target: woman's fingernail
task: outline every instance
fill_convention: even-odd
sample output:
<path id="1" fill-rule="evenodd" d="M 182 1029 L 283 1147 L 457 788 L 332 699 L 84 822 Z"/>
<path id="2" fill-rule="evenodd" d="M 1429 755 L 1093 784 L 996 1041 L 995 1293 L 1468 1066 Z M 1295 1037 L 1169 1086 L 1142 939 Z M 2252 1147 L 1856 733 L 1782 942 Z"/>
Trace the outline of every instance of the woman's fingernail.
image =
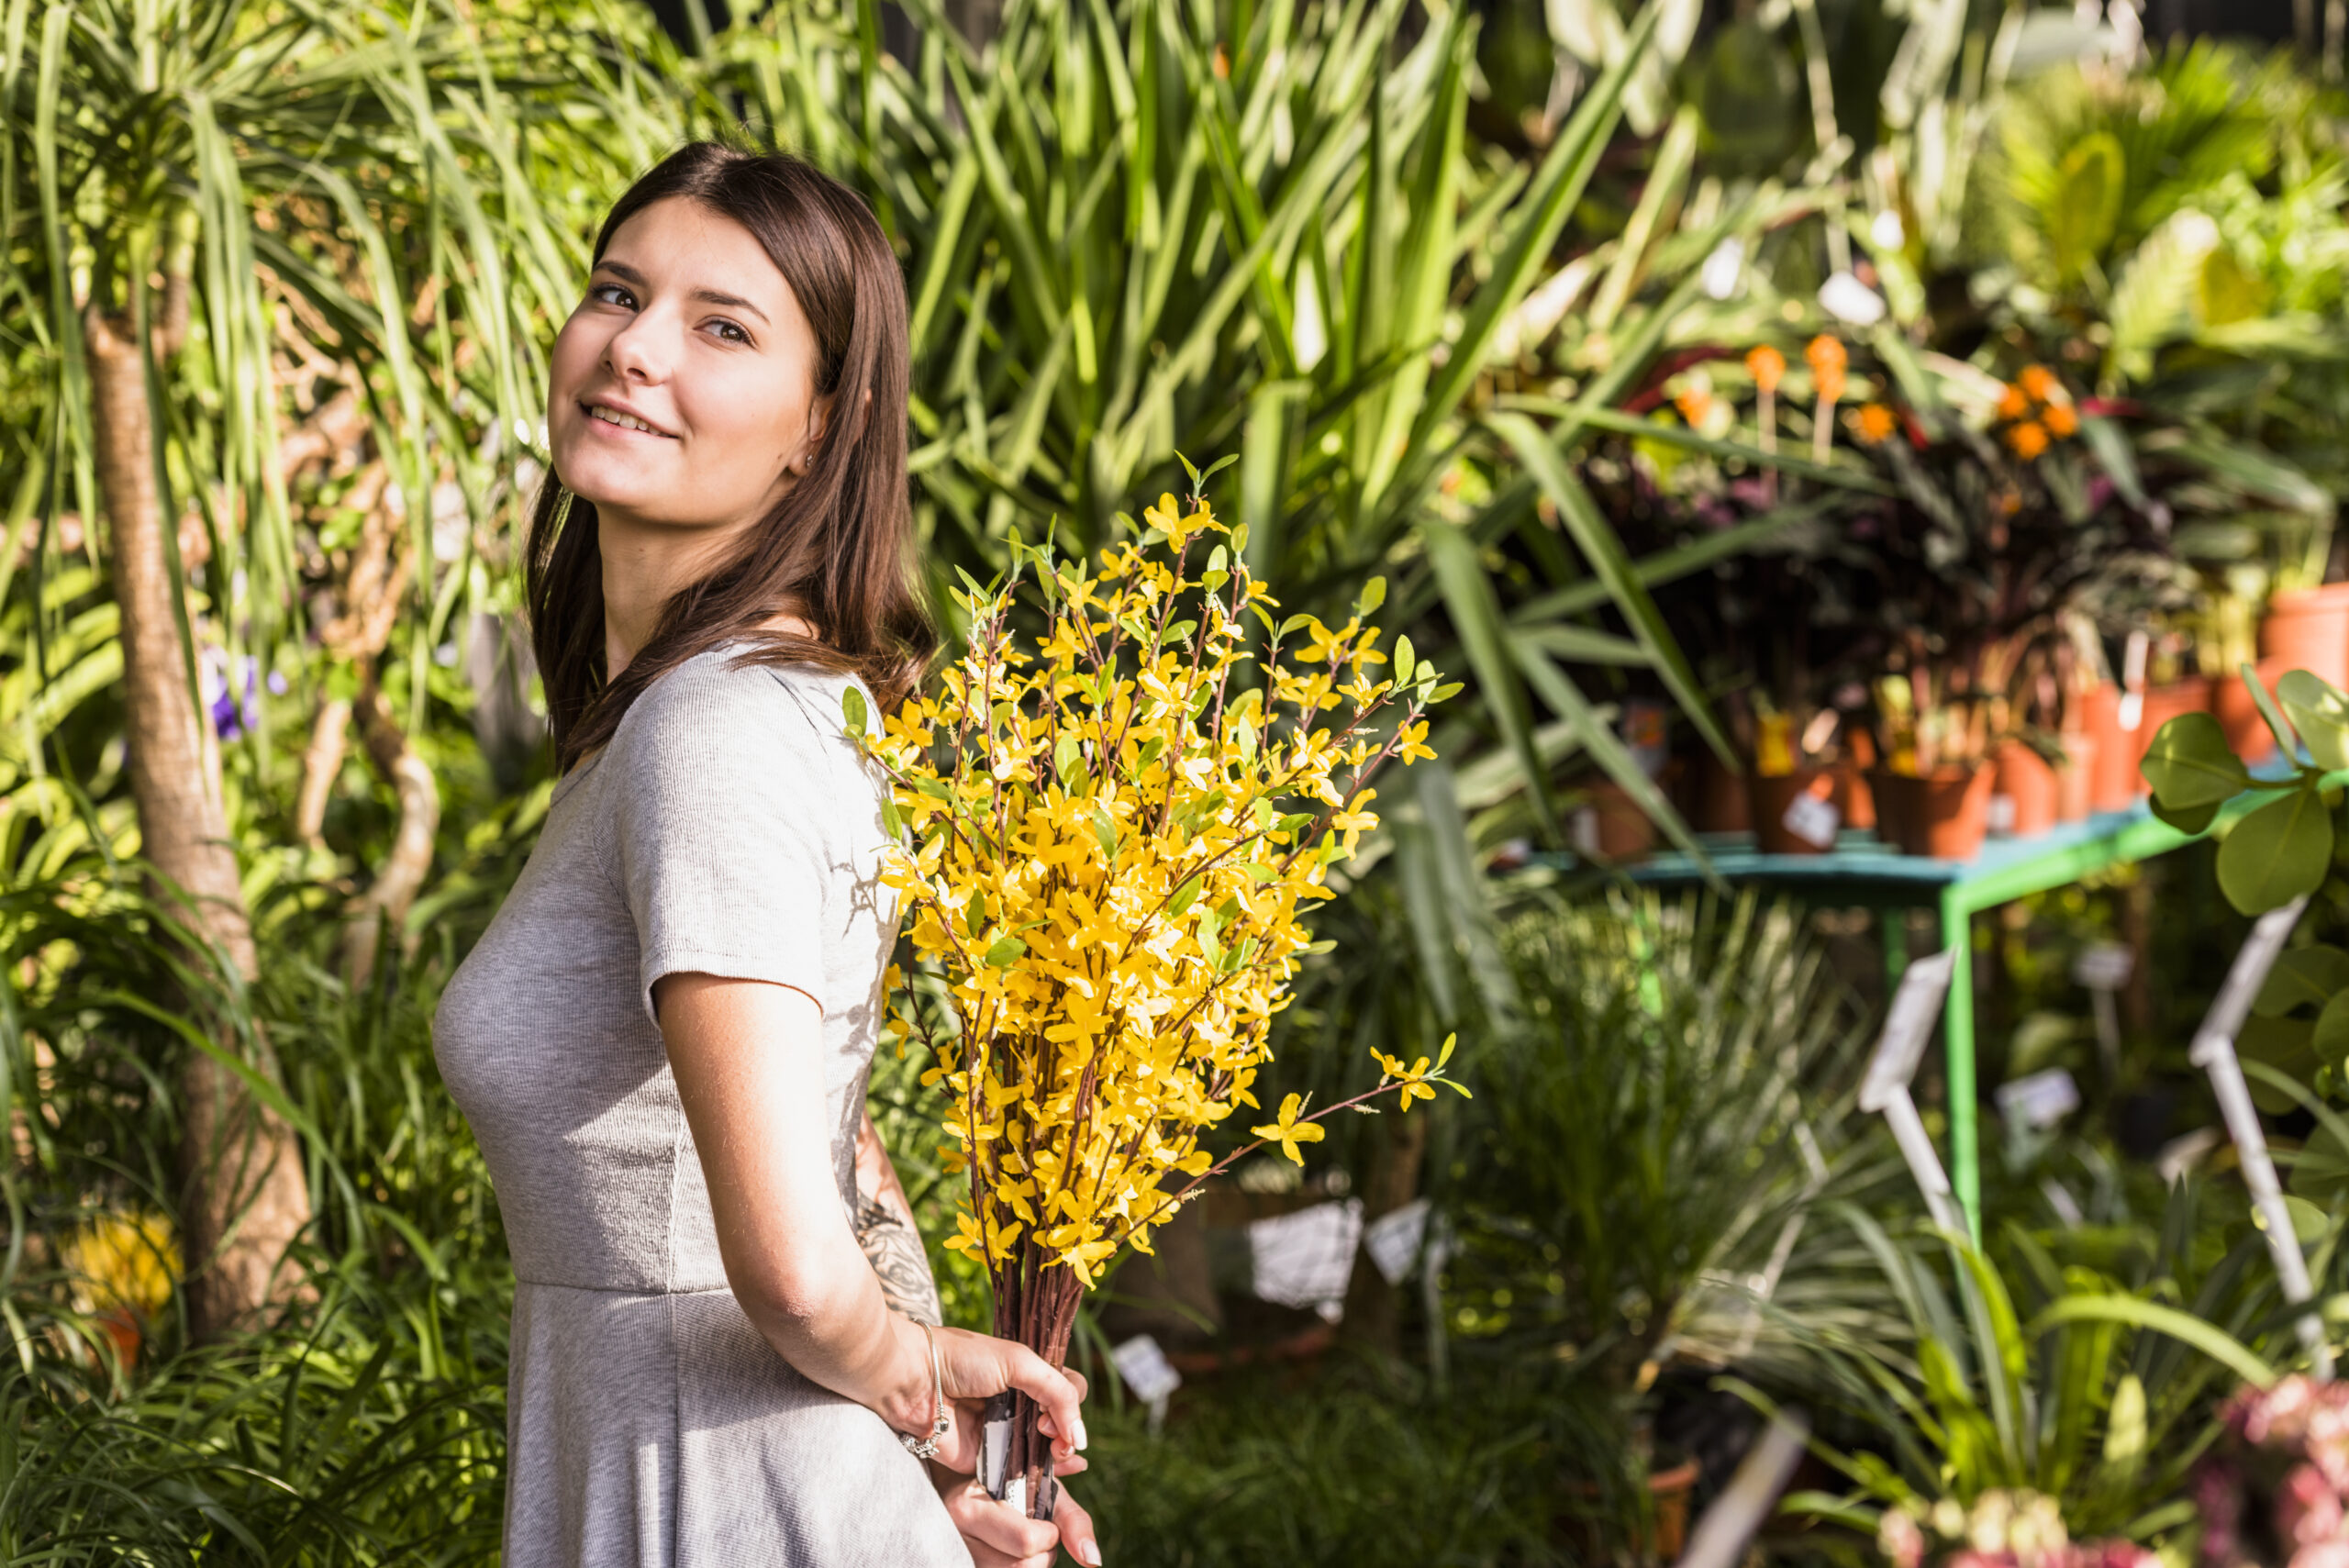
<path id="1" fill-rule="evenodd" d="M 1089 1568 L 1101 1568 L 1102 1559 L 1098 1545 L 1089 1539 L 1080 1543 L 1078 1550 L 1079 1560 Z"/>
<path id="2" fill-rule="evenodd" d="M 1074 1418 L 1073 1440 L 1075 1450 L 1082 1451 L 1087 1446 L 1087 1436 L 1085 1428 L 1081 1414 Z"/>

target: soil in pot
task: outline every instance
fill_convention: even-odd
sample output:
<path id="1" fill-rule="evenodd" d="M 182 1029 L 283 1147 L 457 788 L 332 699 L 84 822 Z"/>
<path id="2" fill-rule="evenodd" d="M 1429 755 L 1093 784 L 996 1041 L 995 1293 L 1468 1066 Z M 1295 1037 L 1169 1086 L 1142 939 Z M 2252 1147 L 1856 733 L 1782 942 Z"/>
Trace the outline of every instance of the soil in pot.
<path id="1" fill-rule="evenodd" d="M 2005 829 L 2016 837 L 2034 836 L 2051 830 L 2057 818 L 2058 777 L 2054 769 L 2037 751 L 2024 741 L 2009 740 L 2001 745 L 1995 755 L 1995 794 L 2009 801 Z"/>
<path id="2" fill-rule="evenodd" d="M 2309 589 L 2279 591 L 2272 595 L 2258 636 L 2262 655 L 2278 660 L 2281 670 L 2305 669 L 2339 687 L 2349 687 L 2349 582 Z"/>
<path id="3" fill-rule="evenodd" d="M 1978 764 L 1944 764 L 1923 777 L 1879 772 L 1873 779 L 1881 825 L 1904 853 L 1950 860 L 1967 860 L 1979 851 L 1987 828 L 1988 803 L 1997 778 L 1992 768 Z"/>
<path id="4" fill-rule="evenodd" d="M 1801 767 L 1790 774 L 1767 777 L 1750 773 L 1745 780 L 1756 846 L 1764 853 L 1793 855 L 1820 854 L 1833 848 L 1843 816 L 1835 802 L 1837 776 L 1831 770 Z"/>

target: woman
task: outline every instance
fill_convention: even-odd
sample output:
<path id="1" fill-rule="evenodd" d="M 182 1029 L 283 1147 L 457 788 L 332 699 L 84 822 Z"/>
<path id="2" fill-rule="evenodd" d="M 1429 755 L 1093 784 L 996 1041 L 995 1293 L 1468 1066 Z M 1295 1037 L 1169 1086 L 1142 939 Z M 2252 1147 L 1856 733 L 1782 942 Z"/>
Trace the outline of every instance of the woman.
<path id="1" fill-rule="evenodd" d="M 555 471 L 532 522 L 528 578 L 537 651 L 562 775 L 529 867 L 445 994 L 436 1022 L 436 1056 L 490 1163 L 516 1262 L 505 1553 L 507 1567 L 1048 1563 L 1056 1540 L 1082 1562 L 1100 1562 L 1089 1519 L 1071 1502 L 1047 1525 L 988 1499 L 972 1483 L 979 1403 L 1015 1386 L 1042 1406 L 1061 1473 L 1081 1470 L 1083 1384 L 1014 1343 L 922 1324 L 891 1307 L 856 1233 L 858 1139 L 896 914 L 875 874 L 882 838 L 877 785 L 841 731 L 841 695 L 854 683 L 878 706 L 902 698 L 934 641 L 910 586 L 905 433 L 908 374 L 903 279 L 876 223 L 854 194 L 795 161 L 696 143 L 668 158 L 618 201 L 598 236 L 587 294 L 559 336 L 551 368 L 549 439 Z M 910 1228 L 895 1176 L 867 1131 L 868 1204 Z M 929 1280 L 896 1247 L 900 1297 L 918 1302 Z"/>

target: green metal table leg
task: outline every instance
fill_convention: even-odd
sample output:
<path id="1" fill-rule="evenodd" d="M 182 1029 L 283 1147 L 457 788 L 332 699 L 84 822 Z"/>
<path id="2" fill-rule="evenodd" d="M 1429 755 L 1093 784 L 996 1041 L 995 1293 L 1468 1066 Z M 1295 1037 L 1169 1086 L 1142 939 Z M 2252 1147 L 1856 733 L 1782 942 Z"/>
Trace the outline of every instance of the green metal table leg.
<path id="1" fill-rule="evenodd" d="M 1950 1120 L 1951 1183 L 1976 1245 L 1981 1241 L 1980 1180 L 1977 1130 L 1970 911 L 1952 889 L 1942 900 L 1942 937 L 1955 954 L 1945 1006 L 1944 1031 L 1945 1074 Z"/>

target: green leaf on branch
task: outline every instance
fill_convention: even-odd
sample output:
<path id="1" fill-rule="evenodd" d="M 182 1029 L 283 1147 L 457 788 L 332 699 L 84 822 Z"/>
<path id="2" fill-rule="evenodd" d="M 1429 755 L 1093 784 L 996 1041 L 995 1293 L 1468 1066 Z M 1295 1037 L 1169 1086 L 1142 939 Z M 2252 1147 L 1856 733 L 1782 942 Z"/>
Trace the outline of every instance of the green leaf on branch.
<path id="1" fill-rule="evenodd" d="M 2216 870 L 2221 891 L 2240 912 L 2249 915 L 2266 913 L 2316 889 L 2330 865 L 2334 839 L 2331 817 L 2314 790 L 2303 787 L 2247 815 L 2235 827 L 2219 849 Z"/>
<path id="2" fill-rule="evenodd" d="M 2283 674 L 2277 683 L 2276 695 L 2285 712 L 2299 734 L 2316 765 L 2329 772 L 2349 767 L 2349 697 L 2308 670 L 2293 670 Z"/>
<path id="3" fill-rule="evenodd" d="M 1195 874 L 1175 889 L 1168 903 L 1167 915 L 1177 919 L 1188 911 L 1201 889 L 1201 878 Z"/>
<path id="4" fill-rule="evenodd" d="M 2338 1069 L 2349 1062 L 2349 990 L 2343 990 L 2326 1002 L 2315 1023 L 2310 1043 L 2321 1061 Z"/>
<path id="5" fill-rule="evenodd" d="M 2166 722 L 2153 739 L 2140 767 L 2160 805 L 2176 811 L 2223 803 L 2254 784 L 2250 773 L 2228 744 L 2219 721 L 2209 713 L 2188 713 Z"/>
<path id="6" fill-rule="evenodd" d="M 2349 952 L 2325 943 L 2287 951 L 2277 960 L 2253 1006 L 2260 1017 L 2281 1018 L 2301 1006 L 2322 1007 L 2338 995 L 2349 990 Z"/>
<path id="7" fill-rule="evenodd" d="M 2286 1195 L 2283 1200 L 2298 1241 L 2304 1248 L 2312 1247 L 2323 1240 L 2332 1227 L 2330 1218 L 2322 1207 L 2303 1197 Z"/>
<path id="8" fill-rule="evenodd" d="M 2304 1083 L 2312 1075 L 2318 1064 L 2313 1022 L 2305 1019 L 2253 1018 L 2246 1019 L 2235 1041 L 2236 1053 L 2244 1063 L 2260 1063 L 2295 1081 Z M 2252 1099 L 2260 1111 L 2272 1115 L 2287 1114 L 2292 1107 L 2291 1096 L 2254 1073 L 2246 1074 Z"/>
<path id="9" fill-rule="evenodd" d="M 1029 951 L 1024 941 L 1015 937 L 1006 937 L 993 943 L 986 951 L 985 960 L 989 965 L 999 968 L 1008 968 Z"/>
<path id="10" fill-rule="evenodd" d="M 2254 665 L 2248 660 L 2240 665 L 2240 674 L 2277 741 L 2279 750 L 2287 759 L 2295 755 L 2298 741 L 2289 721 L 2278 706 L 2274 697 L 2258 678 Z"/>
<path id="11" fill-rule="evenodd" d="M 860 739 L 865 734 L 869 717 L 866 701 L 861 689 L 852 684 L 844 688 L 842 698 L 842 710 L 845 729 L 850 736 Z"/>
<path id="12" fill-rule="evenodd" d="M 2149 801 L 2149 809 L 2157 819 L 2188 836 L 2197 836 L 2207 830 L 2215 819 L 2221 808 L 2220 802 L 2176 810 L 2165 806 L 2156 796 Z"/>

